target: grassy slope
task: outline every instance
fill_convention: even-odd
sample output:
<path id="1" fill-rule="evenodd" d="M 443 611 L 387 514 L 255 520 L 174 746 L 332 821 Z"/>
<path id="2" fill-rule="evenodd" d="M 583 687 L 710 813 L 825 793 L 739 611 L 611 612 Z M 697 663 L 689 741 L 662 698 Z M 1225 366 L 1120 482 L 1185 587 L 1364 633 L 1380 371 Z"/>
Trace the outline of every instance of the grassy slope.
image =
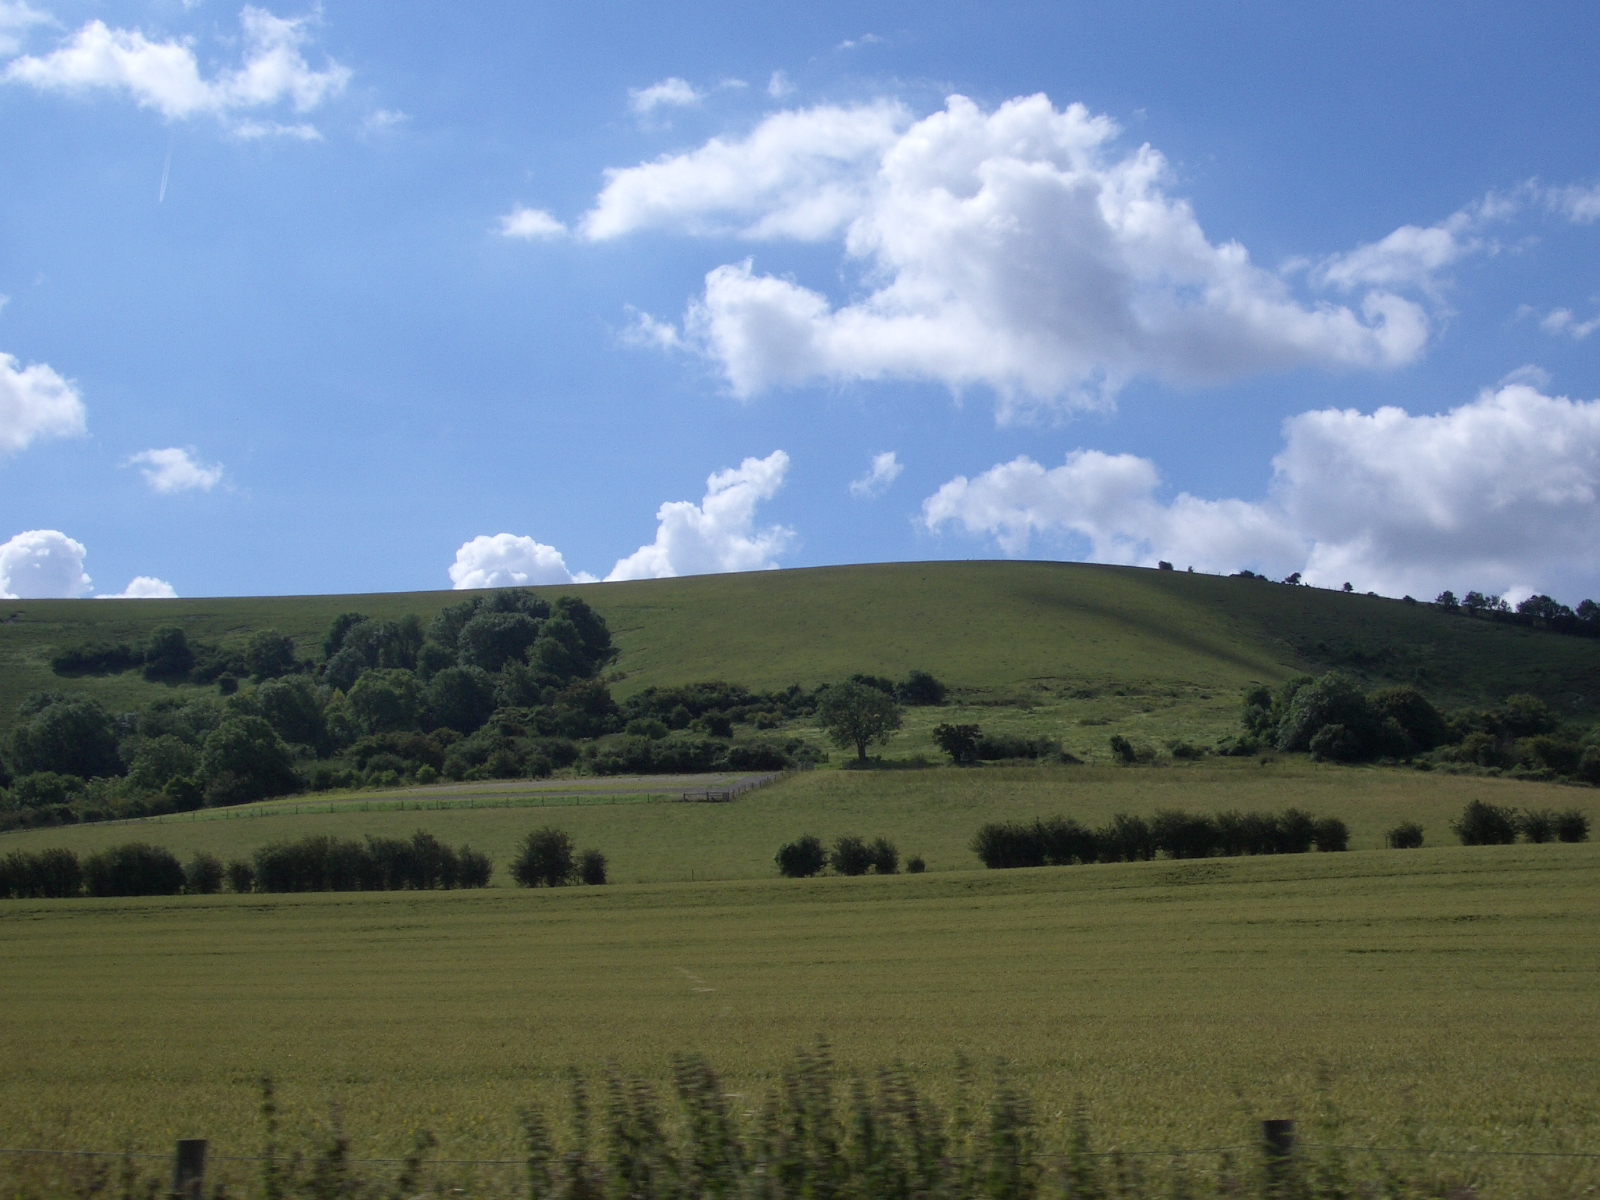
<path id="1" fill-rule="evenodd" d="M 1385 832 L 1404 819 L 1422 823 L 1428 847 L 1453 844 L 1449 824 L 1473 798 L 1518 807 L 1585 809 L 1600 826 L 1600 807 L 1592 790 L 1510 780 L 1316 764 L 1292 759 L 1261 766 L 1253 760 L 1209 759 L 1198 763 L 1148 768 L 1085 767 L 861 772 L 819 771 L 793 777 L 728 804 L 621 803 L 553 804 L 549 807 L 360 811 L 357 801 L 340 796 L 329 813 L 311 798 L 141 820 L 0 834 L 0 852 L 68 845 L 81 854 L 135 839 L 167 845 L 184 860 L 197 851 L 242 858 L 266 842 L 312 834 L 405 837 L 422 827 L 455 846 L 465 841 L 489 853 L 497 865 L 497 884 L 509 887 L 506 866 L 526 832 L 550 823 L 568 831 L 580 847 L 596 846 L 608 856 L 613 879 L 626 883 L 771 878 L 776 847 L 806 832 L 831 840 L 842 834 L 890 837 L 905 856 L 921 854 L 935 872 L 978 867 L 968 842 L 983 822 L 1062 814 L 1098 827 L 1120 810 L 1148 815 L 1164 807 L 1207 812 L 1229 809 L 1278 811 L 1291 805 L 1348 822 L 1354 850 L 1381 848 Z M 440 789 L 416 789 L 408 794 L 424 802 Z M 373 802 L 393 805 L 397 793 L 379 792 Z"/>
<path id="2" fill-rule="evenodd" d="M 848 1068 L 904 1059 L 920 1084 L 948 1098 L 952 1058 L 964 1050 L 984 1073 L 999 1059 L 1036 1095 L 1049 1140 L 1058 1144 L 1079 1096 L 1105 1142 L 1136 1147 L 1237 1145 L 1262 1115 L 1309 1117 L 1324 1072 L 1355 1144 L 1402 1145 L 1412 1117 L 1429 1146 L 1600 1150 L 1593 1066 L 1600 1048 L 1592 1001 L 1600 984 L 1600 847 L 1555 845 L 872 878 L 625 886 L 565 891 L 10 903 L 0 914 L 0 1145 L 165 1148 L 177 1136 L 210 1136 L 214 1155 L 255 1153 L 254 1081 L 263 1070 L 277 1074 L 296 1129 L 338 1101 L 358 1155 L 397 1154 L 418 1124 L 440 1134 L 442 1157 L 517 1157 L 518 1107 L 559 1096 L 567 1064 L 595 1072 L 607 1059 L 664 1082 L 670 1052 L 702 1049 L 729 1075 L 729 1093 L 757 1097 L 795 1046 L 825 1032 Z M 1491 1169 L 1544 1170 L 1498 1159 Z"/>
<path id="3" fill-rule="evenodd" d="M 586 586 L 577 591 L 609 621 L 620 649 L 618 696 L 649 686 L 721 678 L 763 688 L 816 684 L 860 670 L 897 676 L 920 667 L 987 701 L 1123 692 L 1199 701 L 1214 695 L 1232 712 L 1239 688 L 1251 682 L 1276 682 L 1295 672 L 1344 665 L 1372 678 L 1416 680 L 1444 703 L 1479 702 L 1524 689 L 1542 695 L 1567 714 L 1591 719 L 1600 709 L 1600 643 L 1447 616 L 1429 606 L 1213 576 L 1078 564 L 973 562 L 852 566 Z M 181 623 L 197 639 L 226 639 L 271 626 L 294 636 L 303 653 L 313 653 L 332 616 L 351 609 L 389 618 L 413 611 L 428 617 L 460 594 L 436 593 L 160 601 L 19 601 L 0 603 L 0 727 L 9 724 L 23 695 L 42 688 L 92 691 L 117 708 L 134 707 L 168 691 L 131 673 L 103 679 L 58 680 L 47 666 L 54 647 L 94 639 L 135 641 L 156 624 Z"/>

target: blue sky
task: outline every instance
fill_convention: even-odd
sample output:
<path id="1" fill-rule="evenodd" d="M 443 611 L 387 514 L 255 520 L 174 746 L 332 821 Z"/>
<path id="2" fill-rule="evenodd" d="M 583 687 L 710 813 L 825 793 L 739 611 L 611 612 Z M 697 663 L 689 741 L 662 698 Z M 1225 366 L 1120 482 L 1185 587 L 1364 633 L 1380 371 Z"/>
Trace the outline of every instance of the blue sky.
<path id="1" fill-rule="evenodd" d="M 871 561 L 1016 556 L 1302 573 L 1315 584 L 1430 597 L 1442 587 L 1577 600 L 1600 592 L 1600 108 L 1592 85 L 1600 16 L 1591 6 L 1006 5 L 568 5 L 269 4 L 0 1 L 0 592 L 38 595 L 233 594 L 382 591 Z"/>

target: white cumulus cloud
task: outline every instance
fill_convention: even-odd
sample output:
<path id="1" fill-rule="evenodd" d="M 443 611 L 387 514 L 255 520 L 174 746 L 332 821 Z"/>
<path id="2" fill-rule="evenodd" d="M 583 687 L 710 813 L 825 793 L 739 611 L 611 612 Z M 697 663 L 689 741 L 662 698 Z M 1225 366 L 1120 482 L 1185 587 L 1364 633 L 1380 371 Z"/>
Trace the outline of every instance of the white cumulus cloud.
<path id="1" fill-rule="evenodd" d="M 79 435 L 86 430 L 86 411 L 77 388 L 46 364 L 38 363 L 22 367 L 14 356 L 0 352 L 0 455 L 19 452 L 38 437 Z"/>
<path id="2" fill-rule="evenodd" d="M 137 465 L 150 488 L 159 493 L 167 494 L 190 490 L 209 491 L 223 479 L 224 469 L 220 464 L 206 465 L 197 460 L 193 448 L 170 447 L 143 451 L 130 457 L 126 465 Z"/>
<path id="3" fill-rule="evenodd" d="M 0 598 L 13 599 L 75 598 L 88 594 L 92 587 L 91 578 L 82 570 L 87 551 L 83 544 L 56 530 L 33 530 L 18 534 L 0 546 Z"/>
<path id="4" fill-rule="evenodd" d="M 755 529 L 754 517 L 757 504 L 774 496 L 782 486 L 790 460 L 781 449 L 762 459 L 747 457 L 739 466 L 710 475 L 702 502 L 672 501 L 662 504 L 657 512 L 658 528 L 654 542 L 619 560 L 606 580 L 611 581 L 775 568 L 775 558 L 792 544 L 794 531 L 780 526 Z"/>
<path id="5" fill-rule="evenodd" d="M 177 599 L 177 593 L 171 584 L 153 576 L 136 576 L 121 593 L 102 593 L 94 598 L 103 600 L 136 599 Z"/>
<path id="6" fill-rule="evenodd" d="M 23 37 L 31 27 L 52 23 L 49 15 L 31 7 L 20 0 L 0 0 L 0 56 L 11 56 L 20 50 Z"/>
<path id="7" fill-rule="evenodd" d="M 732 142 L 715 137 L 697 150 L 633 167 L 606 170 L 606 185 L 581 225 L 585 238 L 604 241 L 642 230 L 663 229 L 699 235 L 735 235 L 753 239 L 790 238 L 813 241 L 833 237 L 862 210 L 873 169 L 909 117 L 899 104 L 882 103 L 852 108 L 828 106 L 775 114 L 765 119 L 748 137 Z"/>
<path id="8" fill-rule="evenodd" d="M 569 571 L 560 552 L 553 547 L 538 542 L 530 537 L 501 533 L 493 536 L 480 535 L 465 543 L 457 550 L 454 563 L 449 569 L 449 577 L 455 590 L 592 582 L 594 578 L 581 572 L 575 575 Z"/>
<path id="9" fill-rule="evenodd" d="M 1025 457 L 946 484 L 924 502 L 924 521 L 931 530 L 956 525 L 970 533 L 992 536 L 1008 554 L 1024 553 L 1032 535 L 1073 533 L 1087 540 L 1096 561 L 1154 563 L 1158 557 L 1208 570 L 1261 569 L 1276 575 L 1299 570 L 1310 583 L 1329 586 L 1353 580 L 1359 589 L 1430 596 L 1444 587 L 1526 594 L 1591 586 L 1600 567 L 1600 401 L 1572 401 L 1518 382 L 1490 390 L 1445 414 L 1414 416 L 1391 406 L 1366 415 L 1353 410 L 1316 410 L 1288 419 L 1266 501 L 1204 500 L 1183 493 L 1168 503 L 1158 499 L 1159 471 L 1148 459 L 1075 451 L 1060 468 L 1047 469 Z"/>
<path id="10" fill-rule="evenodd" d="M 567 231 L 565 225 L 546 211 L 519 205 L 500 220 L 500 232 L 502 236 L 527 240 L 545 240 L 564 236 Z"/>
<path id="11" fill-rule="evenodd" d="M 685 80 L 678 77 L 670 77 L 647 87 L 629 90 L 630 106 L 636 114 L 647 115 L 662 107 L 694 107 L 703 102 L 705 96 Z"/>
<path id="12" fill-rule="evenodd" d="M 3 79 L 48 91 L 81 92 L 97 89 L 125 92 L 141 107 L 152 108 L 171 120 L 203 115 L 220 116 L 287 103 L 297 112 L 307 113 L 341 91 L 351 76 L 348 69 L 329 59 L 320 71 L 309 64 L 303 50 L 310 39 L 309 18 L 280 18 L 261 8 L 246 5 L 240 15 L 244 46 L 243 61 L 206 79 L 190 39 L 153 40 L 138 29 L 112 29 L 99 19 L 88 22 L 47 55 L 17 57 L 6 66 Z M 244 137 L 283 132 L 293 136 L 315 136 L 315 130 L 304 124 L 246 121 L 236 127 Z"/>
<path id="13" fill-rule="evenodd" d="M 885 492 L 904 470 L 904 466 L 898 460 L 896 452 L 889 451 L 874 455 L 866 475 L 850 483 L 849 490 L 852 495 L 861 498 L 875 498 Z"/>
<path id="14" fill-rule="evenodd" d="M 1426 309 L 1394 288 L 1418 283 L 1416 269 L 1379 268 L 1379 260 L 1435 262 L 1445 253 L 1432 237 L 1406 236 L 1328 276 L 1360 292 L 1345 303 L 1300 300 L 1281 276 L 1257 267 L 1241 244 L 1209 242 L 1187 201 L 1173 195 L 1167 161 L 1150 146 L 1119 154 L 1116 123 L 1075 104 L 1059 112 L 1043 94 L 1011 100 L 989 113 L 962 96 L 950 96 L 944 110 L 914 122 L 898 103 L 773 113 L 741 140 L 713 139 L 694 151 L 612 172 L 582 228 L 586 237 L 601 240 L 648 228 L 750 239 L 841 240 L 846 258 L 859 265 L 865 291 L 841 305 L 792 279 L 758 273 L 750 260 L 715 268 L 685 317 L 684 334 L 721 367 L 736 396 L 812 381 L 927 380 L 958 390 L 982 384 L 999 394 L 1002 419 L 1034 407 L 1105 404 L 1136 374 L 1192 384 L 1296 366 L 1387 368 L 1414 361 L 1424 350 L 1432 329 Z"/>

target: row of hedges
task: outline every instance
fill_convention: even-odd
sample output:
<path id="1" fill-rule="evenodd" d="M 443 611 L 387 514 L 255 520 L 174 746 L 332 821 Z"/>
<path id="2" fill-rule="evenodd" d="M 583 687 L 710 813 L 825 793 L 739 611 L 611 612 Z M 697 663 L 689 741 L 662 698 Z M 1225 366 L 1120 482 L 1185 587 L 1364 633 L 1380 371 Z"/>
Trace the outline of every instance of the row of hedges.
<path id="1" fill-rule="evenodd" d="M 1118 813 L 1107 826 L 1095 831 L 1068 817 L 1039 818 L 1032 822 L 987 823 L 977 831 L 970 846 L 987 868 L 1008 868 L 1151 860 L 1161 855 L 1176 859 L 1308 852 L 1314 847 L 1321 851 L 1344 851 L 1348 845 L 1348 829 L 1342 820 L 1332 817 L 1318 819 L 1293 807 L 1280 814 L 1224 812 L 1209 816 L 1170 810 L 1160 811 L 1151 819 Z"/>
<path id="2" fill-rule="evenodd" d="M 70 898 L 85 895 L 93 897 L 117 897 L 212 892 L 220 888 L 222 865 L 210 856 L 197 856 L 187 870 L 168 849 L 135 842 L 99 851 L 80 861 L 72 850 L 59 848 L 34 853 L 15 851 L 0 859 L 0 899 Z"/>
<path id="3" fill-rule="evenodd" d="M 860 876 L 870 872 L 882 875 L 894 875 L 899 871 L 899 852 L 893 843 L 881 836 L 869 841 L 857 835 L 842 835 L 836 839 L 831 853 L 826 850 L 820 840 L 812 835 L 805 835 L 795 841 L 781 846 L 775 857 L 780 874 L 789 878 L 808 878 L 820 874 L 829 866 L 840 876 Z M 919 874 L 924 868 L 923 859 L 913 856 L 907 863 L 907 871 Z"/>
<path id="4" fill-rule="evenodd" d="M 494 870 L 488 856 L 465 845 L 454 850 L 423 830 L 408 840 L 368 837 L 363 842 L 314 834 L 292 842 L 277 842 L 256 851 L 252 864 L 230 863 L 229 871 L 234 890 L 273 893 L 481 888 L 487 886 Z M 242 868 L 252 866 L 248 874 Z"/>
<path id="5" fill-rule="evenodd" d="M 1518 810 L 1473 800 L 1450 826 L 1463 845 L 1498 845 L 1515 843 L 1519 835 L 1527 842 L 1537 844 L 1553 842 L 1576 843 L 1587 841 L 1590 827 L 1589 818 L 1577 808 L 1558 813 L 1551 810 Z"/>

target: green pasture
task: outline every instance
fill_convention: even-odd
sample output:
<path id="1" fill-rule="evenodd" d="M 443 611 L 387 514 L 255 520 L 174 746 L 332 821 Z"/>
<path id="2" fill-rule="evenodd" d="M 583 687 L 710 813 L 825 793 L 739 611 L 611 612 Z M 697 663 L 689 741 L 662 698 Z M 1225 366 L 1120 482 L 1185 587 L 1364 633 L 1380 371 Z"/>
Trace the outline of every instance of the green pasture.
<path id="1" fill-rule="evenodd" d="M 258 1152 L 255 1079 L 268 1071 L 279 1081 L 291 1141 L 303 1149 L 335 1104 L 359 1158 L 400 1154 L 419 1125 L 435 1131 L 441 1158 L 517 1159 L 517 1111 L 532 1100 L 561 1112 L 569 1065 L 597 1080 L 605 1062 L 665 1084 L 671 1052 L 704 1051 L 725 1074 L 725 1088 L 750 1109 L 795 1048 L 825 1034 L 846 1072 L 903 1060 L 919 1087 L 948 1102 L 958 1052 L 986 1078 L 997 1064 L 1035 1097 L 1046 1142 L 1059 1146 L 1080 1100 L 1102 1145 L 1136 1150 L 1241 1144 L 1261 1116 L 1309 1118 L 1326 1101 L 1344 1115 L 1339 1137 L 1353 1144 L 1456 1150 L 1600 1150 L 1600 938 L 1600 848 L 1587 844 L 1340 854 L 806 881 L 753 880 L 520 891 L 9 902 L 0 915 L 0 1146 L 167 1149 L 178 1136 L 208 1136 L 216 1156 Z M 718 810 L 615 807 L 606 819 L 750 820 L 755 803 Z M 1470 1159 L 1509 1196 L 1555 1160 Z M 837 815 L 861 824 L 849 777 L 832 777 Z M 1042 795 L 1008 778 L 1001 803 L 1024 813 Z M 888 796 L 881 813 L 904 819 L 900 800 Z"/>
<path id="2" fill-rule="evenodd" d="M 510 886 L 506 865 L 523 835 L 548 823 L 563 829 L 580 845 L 605 852 L 614 880 L 626 883 L 759 879 L 774 875 L 773 856 L 778 846 L 808 832 L 829 841 L 842 834 L 889 837 L 906 857 L 919 853 L 932 871 L 968 870 L 980 865 L 968 846 L 974 830 L 987 821 L 1066 815 L 1097 827 L 1119 811 L 1149 816 L 1160 809 L 1278 811 L 1291 806 L 1347 821 L 1353 849 L 1379 849 L 1387 831 L 1404 820 L 1420 823 L 1429 847 L 1452 844 L 1449 825 L 1474 798 L 1513 808 L 1584 809 L 1600 824 L 1600 806 L 1592 789 L 1486 777 L 1311 763 L 1298 755 L 1264 763 L 1251 759 L 1211 759 L 1144 767 L 1040 766 L 804 772 L 725 803 L 669 802 L 646 781 L 643 795 L 626 779 L 484 785 L 483 807 L 461 807 L 468 794 L 448 786 L 298 798 L 160 817 L 0 834 L 0 853 L 66 845 L 81 854 L 136 839 L 167 846 L 183 859 L 201 850 L 223 858 L 246 857 L 263 844 L 310 834 L 404 836 L 423 828 L 455 846 L 465 841 L 494 858 L 497 886 Z M 563 784 L 593 787 L 591 795 L 563 794 Z"/>
<path id="3" fill-rule="evenodd" d="M 1371 680 L 1415 682 L 1441 703 L 1482 703 L 1518 691 L 1534 691 L 1566 715 L 1590 720 L 1600 709 L 1600 643 L 1446 614 L 1429 605 L 1184 572 L 1063 563 L 963 562 L 848 566 L 538 589 L 551 595 L 575 591 L 606 618 L 620 652 L 612 678 L 619 699 L 647 686 L 722 679 L 761 689 L 818 684 L 862 671 L 901 678 L 911 669 L 926 669 L 956 688 L 961 699 L 990 706 L 1076 705 L 1068 720 L 1095 720 L 1138 707 L 1232 707 L 1245 684 L 1278 681 L 1298 671 L 1343 667 Z M 271 627 L 293 636 L 302 654 L 315 656 L 329 621 L 344 610 L 391 618 L 414 612 L 427 620 L 460 592 L 373 595 L 118 601 L 13 601 L 0 603 L 0 723 L 9 724 L 26 693 L 47 688 L 91 692 L 115 709 L 136 708 L 174 689 L 131 673 L 61 680 L 48 667 L 57 648 L 93 640 L 137 642 L 157 625 L 180 624 L 193 640 L 228 641 Z"/>

